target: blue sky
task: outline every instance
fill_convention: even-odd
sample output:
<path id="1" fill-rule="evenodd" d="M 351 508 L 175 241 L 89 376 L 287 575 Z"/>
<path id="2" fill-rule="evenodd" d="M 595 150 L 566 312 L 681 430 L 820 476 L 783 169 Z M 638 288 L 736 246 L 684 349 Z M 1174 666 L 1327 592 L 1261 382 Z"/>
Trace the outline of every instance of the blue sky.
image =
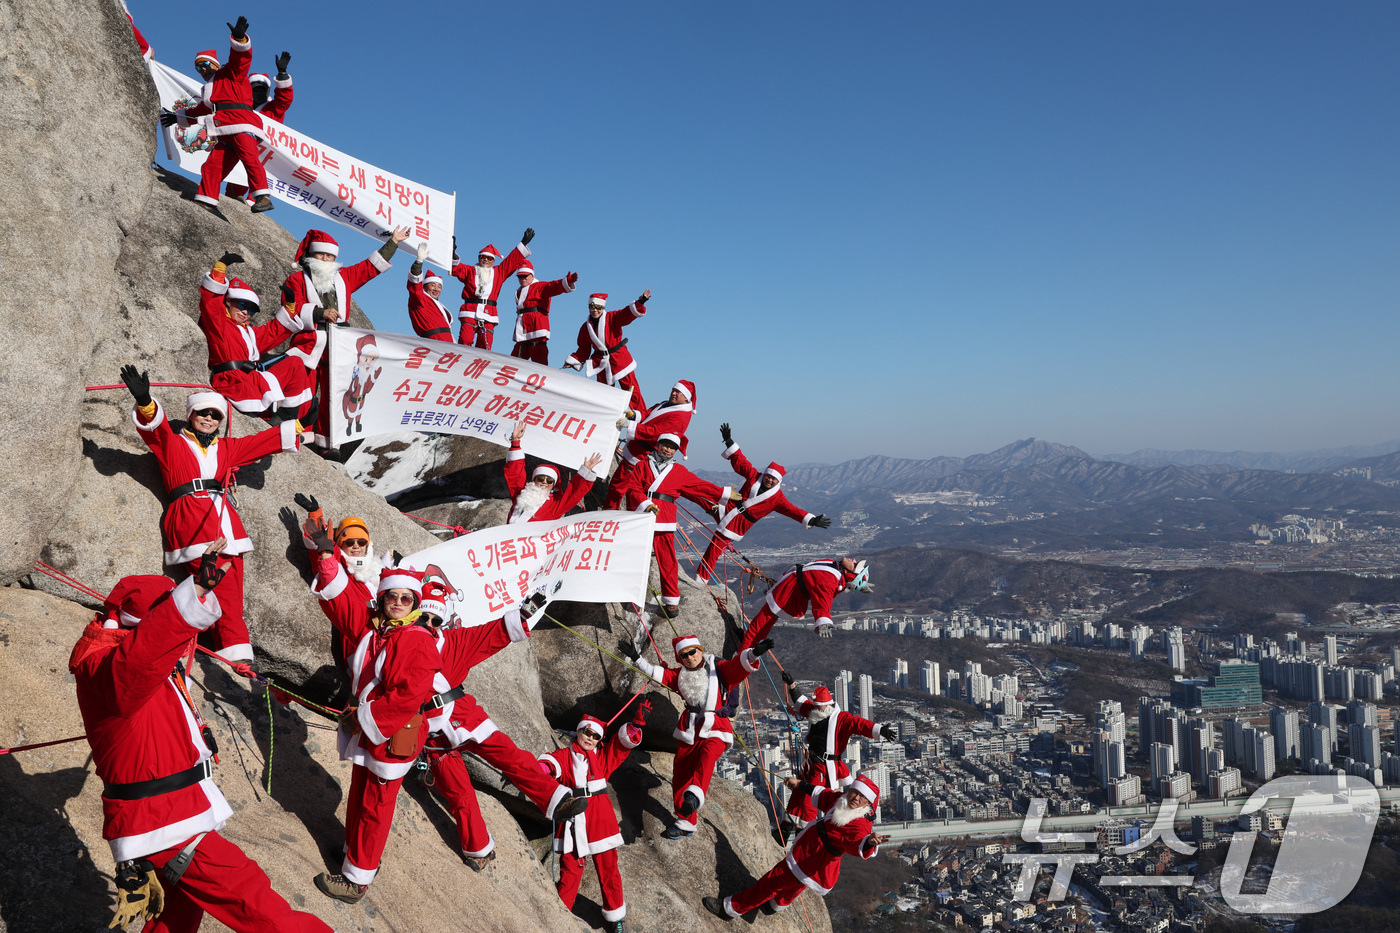
<path id="1" fill-rule="evenodd" d="M 719 465 L 718 423 L 727 419 L 753 456 L 793 463 L 861 457 L 967 455 L 1033 435 L 1104 454 L 1146 447 L 1281 450 L 1375 443 L 1400 436 L 1394 361 L 1400 276 L 1400 55 L 1400 8 L 1393 4 L 1210 3 L 610 4 L 299 4 L 248 2 L 232 7 L 128 1 L 158 59 L 187 70 L 197 49 L 226 45 L 225 21 L 247 15 L 259 71 L 287 48 L 298 95 L 287 123 L 367 160 L 458 196 L 456 230 L 465 255 L 490 240 L 503 252 L 534 225 L 534 264 L 544 278 L 579 271 L 579 292 L 555 303 L 551 361 L 563 362 L 591 291 L 609 291 L 617 305 L 652 287 L 652 313 L 628 333 L 649 401 L 682 377 L 698 383 L 692 464 Z M 407 331 L 405 257 L 357 296 L 381 329 Z M 283 205 L 270 216 L 300 236 L 312 216 Z M 349 261 L 373 249 L 371 240 L 337 229 Z"/>

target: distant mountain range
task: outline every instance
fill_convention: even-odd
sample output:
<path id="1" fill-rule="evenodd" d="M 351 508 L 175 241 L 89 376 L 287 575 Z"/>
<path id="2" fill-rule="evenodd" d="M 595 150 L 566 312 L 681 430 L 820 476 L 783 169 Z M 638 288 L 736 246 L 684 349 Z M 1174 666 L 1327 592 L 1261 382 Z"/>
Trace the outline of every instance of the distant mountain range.
<path id="1" fill-rule="evenodd" d="M 1142 464 L 1173 464 L 1184 466 L 1221 465 L 1252 469 L 1301 472 L 1320 472 L 1345 465 L 1353 461 L 1400 452 L 1400 439 L 1372 446 L 1355 446 L 1282 453 L 1235 451 L 1228 452 L 1201 450 L 1169 451 L 1146 448 L 1127 454 L 1105 454 L 1100 459 L 1120 462 Z"/>

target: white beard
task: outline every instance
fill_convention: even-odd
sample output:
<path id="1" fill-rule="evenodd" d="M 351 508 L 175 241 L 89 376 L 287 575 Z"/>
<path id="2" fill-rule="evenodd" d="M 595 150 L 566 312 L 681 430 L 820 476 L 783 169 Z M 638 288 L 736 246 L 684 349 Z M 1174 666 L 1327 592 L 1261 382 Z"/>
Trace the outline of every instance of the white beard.
<path id="1" fill-rule="evenodd" d="M 827 819 L 836 827 L 840 827 L 850 823 L 854 820 L 866 816 L 871 810 L 869 805 L 853 808 L 848 805 L 846 799 L 843 795 L 836 803 Z"/>
<path id="2" fill-rule="evenodd" d="M 379 578 L 384 565 L 381 561 L 375 558 L 372 542 L 366 549 L 366 554 L 361 557 L 353 557 L 342 551 L 343 561 L 349 574 L 358 581 L 370 587 L 372 592 L 377 587 Z"/>
<path id="3" fill-rule="evenodd" d="M 702 665 L 693 671 L 682 667 L 679 672 L 677 680 L 677 691 L 688 706 L 693 709 L 705 709 L 709 685 L 709 672 L 706 665 Z"/>
<path id="4" fill-rule="evenodd" d="M 507 523 L 516 523 L 527 522 L 550 497 L 552 490 L 530 481 L 517 496 Z"/>
<path id="5" fill-rule="evenodd" d="M 334 290 L 335 278 L 336 273 L 342 268 L 341 264 L 331 261 L 325 261 L 303 256 L 303 264 L 311 279 L 313 285 L 320 295 Z"/>
<path id="6" fill-rule="evenodd" d="M 476 281 L 476 297 L 484 299 L 489 297 L 494 280 L 495 266 L 485 267 L 477 264 L 475 277 Z"/>
<path id="7" fill-rule="evenodd" d="M 814 724 L 826 720 L 835 714 L 837 708 L 833 705 L 814 707 L 807 717 L 809 723 Z"/>

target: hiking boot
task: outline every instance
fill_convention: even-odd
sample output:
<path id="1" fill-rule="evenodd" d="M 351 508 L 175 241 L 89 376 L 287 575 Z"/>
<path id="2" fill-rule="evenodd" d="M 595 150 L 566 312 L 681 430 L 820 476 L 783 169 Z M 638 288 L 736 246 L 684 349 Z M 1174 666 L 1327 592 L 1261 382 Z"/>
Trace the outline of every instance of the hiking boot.
<path id="1" fill-rule="evenodd" d="M 683 802 L 678 811 L 680 816 L 688 818 L 698 811 L 700 807 L 700 803 L 694 794 L 689 793 L 685 793 Z"/>
<path id="2" fill-rule="evenodd" d="M 617 920 L 619 921 L 608 922 L 604 928 L 607 933 L 625 933 L 625 924 L 623 920 Z"/>
<path id="3" fill-rule="evenodd" d="M 480 872 L 484 870 L 488 864 L 496 859 L 496 854 L 494 849 L 486 855 L 479 857 L 474 857 L 463 855 L 463 859 L 467 866 L 475 872 Z"/>
<path id="4" fill-rule="evenodd" d="M 676 839 L 689 837 L 694 834 L 694 830 L 687 830 L 683 829 L 677 824 L 673 824 L 661 833 L 662 837 L 668 839 Z"/>
<path id="5" fill-rule="evenodd" d="M 706 896 L 702 898 L 702 905 L 711 913 L 727 922 L 733 919 L 725 909 L 722 899 L 711 896 Z"/>
<path id="6" fill-rule="evenodd" d="M 275 206 L 269 195 L 261 195 L 255 198 L 250 210 L 252 213 L 260 213 L 273 210 Z"/>
<path id="7" fill-rule="evenodd" d="M 589 802 L 589 797 L 578 796 L 570 792 L 559 803 L 555 809 L 553 818 L 555 822 L 564 822 L 583 813 L 587 809 Z"/>
<path id="8" fill-rule="evenodd" d="M 361 900 L 367 891 L 368 885 L 360 885 L 349 881 L 343 875 L 323 872 L 315 877 L 315 884 L 321 892 L 334 899 L 353 904 Z"/>
<path id="9" fill-rule="evenodd" d="M 774 915 L 780 911 L 775 899 L 770 899 L 762 904 L 760 908 L 761 912 L 768 915 Z"/>

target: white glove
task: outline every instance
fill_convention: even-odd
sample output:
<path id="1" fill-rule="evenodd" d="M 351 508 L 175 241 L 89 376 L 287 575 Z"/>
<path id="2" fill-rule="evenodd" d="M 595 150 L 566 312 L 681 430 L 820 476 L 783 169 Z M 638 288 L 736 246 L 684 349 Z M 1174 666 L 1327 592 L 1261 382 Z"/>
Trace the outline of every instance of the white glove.
<path id="1" fill-rule="evenodd" d="M 422 241 L 417 247 L 416 254 L 417 260 L 420 264 L 425 261 L 428 255 L 429 249 L 428 243 L 426 241 Z"/>

